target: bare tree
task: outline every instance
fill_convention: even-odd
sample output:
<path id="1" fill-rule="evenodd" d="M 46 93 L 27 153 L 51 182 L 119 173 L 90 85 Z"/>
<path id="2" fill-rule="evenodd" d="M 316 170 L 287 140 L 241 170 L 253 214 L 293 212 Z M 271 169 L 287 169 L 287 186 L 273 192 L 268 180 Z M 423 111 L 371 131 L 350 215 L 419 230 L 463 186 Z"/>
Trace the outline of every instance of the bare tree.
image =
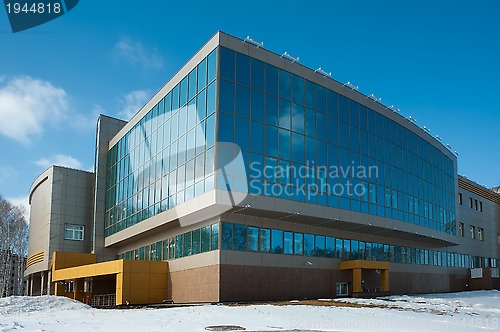
<path id="1" fill-rule="evenodd" d="M 0 297 L 14 294 L 21 295 L 23 287 L 23 274 L 28 248 L 28 241 L 29 227 L 23 213 L 23 208 L 14 206 L 0 196 Z M 14 286 L 17 289 L 9 289 Z"/>

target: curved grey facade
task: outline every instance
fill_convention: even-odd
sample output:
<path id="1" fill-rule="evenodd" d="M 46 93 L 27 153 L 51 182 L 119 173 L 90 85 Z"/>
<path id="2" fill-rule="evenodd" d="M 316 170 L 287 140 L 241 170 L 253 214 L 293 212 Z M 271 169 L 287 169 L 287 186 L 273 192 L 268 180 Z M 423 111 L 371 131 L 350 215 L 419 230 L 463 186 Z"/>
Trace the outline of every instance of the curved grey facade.
<path id="1" fill-rule="evenodd" d="M 92 226 L 93 189 L 94 173 L 82 171 L 56 166 L 52 166 L 40 175 L 31 186 L 29 198 L 31 207 L 30 212 L 30 226 L 28 256 L 26 265 L 25 276 L 28 280 L 27 287 L 29 295 L 51 294 L 50 285 L 50 274 L 52 253 L 56 251 L 75 252 L 90 252 L 91 248 Z M 73 229 L 78 231 L 77 235 L 73 234 Z"/>

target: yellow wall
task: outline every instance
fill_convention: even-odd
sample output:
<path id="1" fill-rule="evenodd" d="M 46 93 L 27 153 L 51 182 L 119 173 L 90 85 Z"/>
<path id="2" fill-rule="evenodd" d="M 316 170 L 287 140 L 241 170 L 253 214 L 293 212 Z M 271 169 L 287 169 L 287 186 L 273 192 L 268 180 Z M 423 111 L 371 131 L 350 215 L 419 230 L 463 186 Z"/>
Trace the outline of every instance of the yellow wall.
<path id="1" fill-rule="evenodd" d="M 362 286 L 362 269 L 376 269 L 381 270 L 381 288 L 383 292 L 389 292 L 389 273 L 390 263 L 386 262 L 363 260 L 353 260 L 347 261 L 340 262 L 340 270 L 353 270 L 352 289 L 352 293 L 358 293 L 363 291 Z"/>
<path id="2" fill-rule="evenodd" d="M 83 265 L 96 263 L 96 256 L 93 254 L 73 252 L 54 252 L 52 256 L 52 271 L 56 270 Z"/>
<path id="3" fill-rule="evenodd" d="M 80 300 L 89 294 L 81 292 L 82 288 L 79 284 L 83 283 L 83 278 L 88 278 L 106 275 L 116 275 L 116 304 L 149 304 L 162 303 L 162 301 L 167 299 L 168 269 L 168 263 L 161 261 L 118 260 L 100 263 L 95 263 L 95 255 L 87 254 L 64 253 L 58 252 L 53 254 L 52 277 L 52 282 L 72 280 L 76 280 L 77 284 L 77 288 L 75 293 L 63 293 L 64 289 L 58 284 L 56 284 L 56 295 L 65 295 Z M 89 262 L 85 264 L 76 265 L 78 262 Z"/>

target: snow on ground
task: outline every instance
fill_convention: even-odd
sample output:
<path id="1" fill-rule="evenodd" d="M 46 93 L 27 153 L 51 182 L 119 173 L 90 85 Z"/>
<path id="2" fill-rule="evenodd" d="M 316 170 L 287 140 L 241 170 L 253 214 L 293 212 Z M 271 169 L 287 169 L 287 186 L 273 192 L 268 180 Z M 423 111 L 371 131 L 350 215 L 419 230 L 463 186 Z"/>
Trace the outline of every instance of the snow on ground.
<path id="1" fill-rule="evenodd" d="M 305 331 L 315 330 L 328 331 L 392 331 L 396 330 L 413 331 L 452 331 L 500 330 L 500 291 L 477 291 L 471 292 L 409 296 L 393 296 L 374 299 L 347 299 L 321 300 L 328 302 L 346 302 L 364 306 L 360 307 L 302 305 L 294 301 L 286 305 L 272 305 L 268 304 L 243 306 L 209 305 L 155 309 L 96 309 L 66 298 L 49 296 L 37 297 L 12 297 L 0 299 L 0 331 L 59 331 L 70 332 L 94 330 L 117 331 L 205 331 L 206 326 L 223 325 L 235 325 L 245 327 L 247 331 L 282 331 L 286 330 Z"/>

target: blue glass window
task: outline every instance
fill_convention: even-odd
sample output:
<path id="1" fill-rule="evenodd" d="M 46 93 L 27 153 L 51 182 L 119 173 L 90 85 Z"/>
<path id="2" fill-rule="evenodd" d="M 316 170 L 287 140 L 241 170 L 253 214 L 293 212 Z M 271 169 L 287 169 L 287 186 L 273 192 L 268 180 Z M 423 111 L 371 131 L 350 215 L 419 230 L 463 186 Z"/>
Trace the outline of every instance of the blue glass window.
<path id="1" fill-rule="evenodd" d="M 263 252 L 270 252 L 271 246 L 271 233 L 270 229 L 261 228 L 259 233 L 260 243 L 260 251 Z"/>
<path id="2" fill-rule="evenodd" d="M 265 66 L 263 62 L 255 59 L 251 59 L 251 75 L 252 88 L 264 91 L 264 86 L 265 82 L 264 81 L 264 70 Z"/>
<path id="3" fill-rule="evenodd" d="M 330 116 L 334 118 L 338 118 L 339 114 L 338 105 L 338 94 L 329 90 L 328 89 L 327 100 L 327 114 Z"/>
<path id="4" fill-rule="evenodd" d="M 291 86 L 290 81 L 291 77 L 289 72 L 280 69 L 279 72 L 279 79 L 280 77 L 279 84 L 280 98 L 287 99 L 285 100 L 290 100 L 291 94 Z"/>
<path id="5" fill-rule="evenodd" d="M 220 50 L 220 65 L 221 63 L 220 74 L 221 78 L 228 79 L 226 80 L 234 81 L 235 79 L 235 52 L 226 48 L 221 47 Z"/>
<path id="6" fill-rule="evenodd" d="M 314 242 L 314 235 L 312 234 L 304 234 L 304 255 L 309 256 L 314 256 L 314 250 L 315 249 Z"/>
<path id="7" fill-rule="evenodd" d="M 302 255 L 303 253 L 303 234 L 301 233 L 295 233 L 294 236 L 294 254 L 298 255 Z"/>
<path id="8" fill-rule="evenodd" d="M 349 122 L 349 117 L 348 100 L 347 98 L 341 95 L 339 95 L 339 119 L 344 122 L 347 123 Z"/>
<path id="9" fill-rule="evenodd" d="M 279 116 L 278 99 L 275 97 L 268 95 L 266 95 L 266 111 L 265 115 L 266 123 L 271 125 L 278 126 Z"/>
<path id="10" fill-rule="evenodd" d="M 292 104 L 292 130 L 303 134 L 304 132 L 304 122 L 305 120 L 304 107 L 296 104 Z"/>
<path id="11" fill-rule="evenodd" d="M 266 69 L 266 92 L 275 96 L 278 96 L 278 90 L 279 92 L 278 85 L 278 68 L 268 64 L 267 63 L 265 67 Z"/>
<path id="12" fill-rule="evenodd" d="M 246 235 L 247 226 L 238 224 L 235 224 L 233 229 L 234 239 L 233 246 L 234 244 L 234 249 L 240 251 L 244 251 L 246 250 L 246 246 L 247 234 Z"/>
<path id="13" fill-rule="evenodd" d="M 260 123 L 253 121 L 252 120 L 251 125 L 252 127 L 250 133 L 251 134 L 250 147 L 252 151 L 264 154 L 264 125 Z"/>
<path id="14" fill-rule="evenodd" d="M 220 111 L 233 114 L 234 112 L 235 106 L 235 88 L 234 84 L 228 81 L 222 80 L 220 82 L 220 90 L 219 107 Z"/>
<path id="15" fill-rule="evenodd" d="M 213 114 L 205 120 L 206 126 L 206 146 L 209 147 L 213 146 L 215 142 L 215 118 L 216 118 L 215 114 Z"/>
<path id="16" fill-rule="evenodd" d="M 251 117 L 252 119 L 260 122 L 264 122 L 264 93 L 255 90 L 251 90 Z"/>
<path id="17" fill-rule="evenodd" d="M 343 240 L 343 259 L 350 259 L 351 257 L 351 250 L 350 246 L 351 242 L 350 240 Z"/>
<path id="18" fill-rule="evenodd" d="M 300 135 L 301 134 L 292 133 L 292 160 L 300 163 L 304 163 L 305 153 L 304 136 Z"/>
<path id="19" fill-rule="evenodd" d="M 190 232 L 183 234 L 183 256 L 190 256 L 192 253 L 192 233 Z"/>
<path id="20" fill-rule="evenodd" d="M 223 222 L 222 225 L 222 249 L 225 250 L 232 250 L 234 249 L 233 240 L 233 224 Z"/>
<path id="21" fill-rule="evenodd" d="M 326 244 L 325 249 L 326 253 L 326 257 L 334 257 L 335 255 L 335 239 L 331 237 L 326 237 Z"/>
<path id="22" fill-rule="evenodd" d="M 317 112 L 316 119 L 316 127 L 317 131 L 316 136 L 319 140 L 326 141 L 327 139 L 327 118 L 324 114 L 318 113 Z"/>
<path id="23" fill-rule="evenodd" d="M 352 240 L 351 243 L 351 258 L 355 260 L 355 259 L 359 259 L 358 245 L 358 241 L 356 240 Z"/>
<path id="24" fill-rule="evenodd" d="M 181 107 L 183 106 L 187 103 L 188 99 L 188 77 L 186 77 L 181 81 L 180 86 L 179 94 L 180 100 L 179 102 Z"/>
<path id="25" fill-rule="evenodd" d="M 172 91 L 172 112 L 176 112 L 179 107 L 179 83 Z"/>
<path id="26" fill-rule="evenodd" d="M 234 131 L 235 127 L 234 122 L 234 116 L 224 113 L 220 113 L 219 116 L 219 141 L 222 142 L 234 142 Z"/>
<path id="27" fill-rule="evenodd" d="M 349 147 L 349 126 L 347 123 L 343 122 L 339 122 L 339 132 L 340 146 L 347 148 Z"/>
<path id="28" fill-rule="evenodd" d="M 306 80 L 305 88 L 306 92 L 306 98 L 305 103 L 306 107 L 311 108 L 315 108 L 316 104 L 316 84 L 310 81 Z"/>
<path id="29" fill-rule="evenodd" d="M 211 230 L 210 226 L 206 226 L 206 227 L 201 228 L 201 252 L 206 252 L 210 251 L 210 247 L 211 241 L 210 237 L 211 235 Z"/>
<path id="30" fill-rule="evenodd" d="M 313 138 L 307 137 L 305 137 L 306 157 L 305 161 L 311 164 L 315 164 L 317 163 L 316 146 L 316 142 Z"/>
<path id="31" fill-rule="evenodd" d="M 239 117 L 236 117 L 236 127 L 235 131 L 236 133 L 235 138 L 235 142 L 240 148 L 244 150 L 248 150 L 249 149 L 250 141 L 250 121 L 247 119 Z"/>
<path id="32" fill-rule="evenodd" d="M 271 236 L 272 243 L 272 252 L 276 254 L 282 254 L 283 252 L 283 231 L 281 230 L 272 229 L 272 238 Z"/>
<path id="33" fill-rule="evenodd" d="M 316 111 L 315 111 L 311 109 L 306 109 L 306 115 L 305 119 L 306 129 L 306 135 L 312 137 L 316 137 Z"/>
<path id="34" fill-rule="evenodd" d="M 296 75 L 292 75 L 292 102 L 297 103 L 303 105 L 304 103 L 304 80 L 303 78 Z"/>
<path id="35" fill-rule="evenodd" d="M 255 227 L 248 226 L 247 231 L 247 247 L 249 251 L 258 251 L 259 249 L 259 243 L 258 238 L 259 234 L 258 229 L 259 228 Z"/>
<path id="36" fill-rule="evenodd" d="M 249 88 L 236 84 L 236 113 L 241 116 L 248 118 L 250 117 L 250 92 Z"/>
<path id="37" fill-rule="evenodd" d="M 209 115 L 215 112 L 216 106 L 216 84 L 215 82 L 211 84 L 210 84 L 207 91 L 207 115 Z"/>
<path id="38" fill-rule="evenodd" d="M 179 235 L 175 237 L 175 258 L 179 258 L 183 257 L 183 236 L 181 235 Z"/>
<path id="39" fill-rule="evenodd" d="M 326 256 L 325 247 L 325 236 L 316 235 L 315 242 L 315 255 L 318 256 L 322 257 Z"/>
<path id="40" fill-rule="evenodd" d="M 278 142 L 278 128 L 276 127 L 270 126 L 266 126 L 265 131 L 265 150 L 266 154 L 273 156 L 277 156 L 278 155 L 278 151 L 277 149 L 278 147 L 276 143 Z"/>
<path id="41" fill-rule="evenodd" d="M 290 129 L 291 127 L 291 103 L 288 101 L 281 99 L 279 101 L 279 126 L 286 129 Z"/>
<path id="42" fill-rule="evenodd" d="M 290 132 L 286 130 L 280 128 L 279 131 L 279 156 L 280 158 L 290 160 Z"/>
<path id="43" fill-rule="evenodd" d="M 283 250 L 284 254 L 293 254 L 293 233 L 291 232 L 284 232 L 284 248 Z"/>
<path id="44" fill-rule="evenodd" d="M 335 119 L 331 118 L 328 118 L 328 141 L 330 144 L 334 144 L 337 145 L 338 143 L 338 138 L 339 134 L 338 127 L 339 122 Z"/>
<path id="45" fill-rule="evenodd" d="M 349 105 L 350 119 L 349 119 L 351 127 L 352 126 L 359 127 L 359 105 L 358 103 L 351 100 L 350 100 Z"/>
<path id="46" fill-rule="evenodd" d="M 203 120 L 206 116 L 206 90 L 203 90 L 198 94 L 197 99 L 196 112 L 197 110 L 197 122 L 199 122 Z"/>
<path id="47" fill-rule="evenodd" d="M 198 68 L 198 91 L 200 91 L 205 88 L 207 81 L 207 67 L 206 69 L 207 64 L 207 60 L 205 59 L 202 61 L 201 61 L 197 68 Z"/>
<path id="48" fill-rule="evenodd" d="M 326 90 L 325 88 L 321 86 L 317 86 L 316 94 L 316 107 L 315 107 L 318 111 L 322 113 L 326 113 Z"/>
<path id="49" fill-rule="evenodd" d="M 218 247 L 219 231 L 219 224 L 215 224 L 211 226 L 211 250 L 217 250 L 219 246 Z"/>
<path id="50" fill-rule="evenodd" d="M 192 99 L 189 103 L 187 107 L 187 128 L 188 130 L 192 128 L 197 122 L 197 118 L 196 103 L 196 99 Z"/>
<path id="51" fill-rule="evenodd" d="M 365 131 L 368 130 L 367 115 L 367 110 L 365 106 L 361 105 L 360 104 L 359 113 L 359 127 L 360 129 Z"/>
<path id="52" fill-rule="evenodd" d="M 248 86 L 250 85 L 250 58 L 247 56 L 240 53 L 236 53 L 236 82 Z"/>
<path id="53" fill-rule="evenodd" d="M 215 49 L 208 57 L 208 78 L 207 83 L 209 83 L 213 81 L 216 77 L 217 65 L 216 67 L 217 61 L 217 52 Z"/>
<path id="54" fill-rule="evenodd" d="M 189 85 L 188 100 L 190 100 L 196 95 L 197 91 L 197 68 L 193 69 L 189 75 Z"/>

